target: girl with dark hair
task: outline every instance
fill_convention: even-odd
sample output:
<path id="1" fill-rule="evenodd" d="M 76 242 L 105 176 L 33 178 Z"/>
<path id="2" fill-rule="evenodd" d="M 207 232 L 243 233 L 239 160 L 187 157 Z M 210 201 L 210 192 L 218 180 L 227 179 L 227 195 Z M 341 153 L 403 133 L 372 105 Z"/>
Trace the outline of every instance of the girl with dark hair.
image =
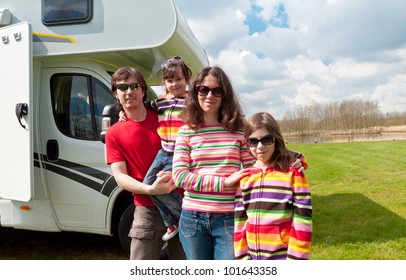
<path id="1" fill-rule="evenodd" d="M 236 259 L 271 260 L 302 259 L 308 259 L 312 237 L 312 203 L 309 185 L 304 173 L 295 168 L 291 168 L 291 163 L 294 159 L 294 153 L 287 149 L 279 126 L 274 118 L 266 112 L 254 114 L 245 125 L 244 134 L 250 153 L 257 159 L 251 170 L 250 175 L 242 179 L 236 193 L 234 246 Z"/>

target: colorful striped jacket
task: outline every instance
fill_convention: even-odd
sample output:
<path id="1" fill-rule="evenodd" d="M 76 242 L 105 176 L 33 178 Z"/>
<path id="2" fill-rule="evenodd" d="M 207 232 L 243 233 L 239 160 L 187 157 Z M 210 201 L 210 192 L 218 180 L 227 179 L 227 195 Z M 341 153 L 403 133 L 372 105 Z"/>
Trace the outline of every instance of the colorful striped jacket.
<path id="1" fill-rule="evenodd" d="M 283 259 L 308 259 L 312 237 L 312 203 L 309 185 L 304 173 L 292 168 L 287 172 L 277 171 L 270 167 L 263 172 L 255 163 L 250 175 L 242 179 L 236 193 L 234 246 L 236 259 L 272 260 Z"/>
<path id="2" fill-rule="evenodd" d="M 244 167 L 252 166 L 255 160 L 248 152 L 241 130 L 234 133 L 227 132 L 221 125 L 210 125 L 202 127 L 196 132 L 186 125 L 180 128 L 177 136 L 173 164 L 173 177 L 176 185 L 185 190 L 182 208 L 186 210 L 202 212 L 219 213 L 234 213 L 234 207 L 236 186 L 228 188 L 224 188 L 224 181 L 228 176 Z"/>
<path id="3" fill-rule="evenodd" d="M 163 150 L 170 153 L 174 152 L 175 143 L 177 134 L 179 129 L 183 124 L 182 117 L 182 112 L 187 92 L 186 93 L 177 97 L 172 97 L 168 94 L 161 95 L 158 99 L 152 100 L 149 105 L 158 112 L 159 126 L 157 131 L 161 139 L 161 143 Z"/>

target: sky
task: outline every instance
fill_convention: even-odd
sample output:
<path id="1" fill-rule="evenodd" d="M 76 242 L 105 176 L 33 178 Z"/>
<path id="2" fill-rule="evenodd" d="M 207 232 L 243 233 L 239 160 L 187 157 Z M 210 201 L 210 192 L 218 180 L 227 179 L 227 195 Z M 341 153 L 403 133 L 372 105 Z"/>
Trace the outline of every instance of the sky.
<path id="1" fill-rule="evenodd" d="M 300 106 L 307 106 L 315 102 L 322 105 L 345 100 L 360 99 L 378 102 L 382 113 L 406 111 L 406 0 L 288 0 L 284 1 L 264 0 L 174 0 L 177 6 L 206 52 L 211 66 L 220 66 L 229 76 L 242 104 L 245 114 L 249 116 L 258 111 L 267 111 L 280 120 L 288 111 L 293 112 Z"/>

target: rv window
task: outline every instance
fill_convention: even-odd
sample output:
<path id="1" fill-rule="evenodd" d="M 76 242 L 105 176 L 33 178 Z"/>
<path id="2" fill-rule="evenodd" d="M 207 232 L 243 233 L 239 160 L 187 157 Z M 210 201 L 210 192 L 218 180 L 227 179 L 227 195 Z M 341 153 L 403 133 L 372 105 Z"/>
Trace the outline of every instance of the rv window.
<path id="1" fill-rule="evenodd" d="M 53 112 L 56 125 L 61 132 L 68 137 L 85 140 L 99 140 L 101 131 L 102 111 L 105 105 L 114 103 L 114 99 L 109 88 L 98 80 L 90 76 L 81 74 L 58 74 L 51 77 L 51 96 Z"/>
<path id="2" fill-rule="evenodd" d="M 67 24 L 82 23 L 90 21 L 92 17 L 93 9 L 93 0 L 42 0 L 42 22 L 46 25 L 60 25 Z"/>

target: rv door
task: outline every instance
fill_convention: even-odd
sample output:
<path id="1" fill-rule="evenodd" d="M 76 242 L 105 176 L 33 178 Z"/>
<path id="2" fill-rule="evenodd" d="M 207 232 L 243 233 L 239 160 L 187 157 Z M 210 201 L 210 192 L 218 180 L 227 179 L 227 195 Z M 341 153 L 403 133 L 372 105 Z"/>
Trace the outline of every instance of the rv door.
<path id="1" fill-rule="evenodd" d="M 2 132 L 1 135 L 0 156 L 1 154 L 0 167 L 1 180 L 0 189 L 0 198 L 3 198 L 22 201 L 30 201 L 32 190 L 31 183 L 33 179 L 31 170 L 33 167 L 33 145 L 32 141 L 33 137 L 33 114 L 31 105 L 32 95 L 32 41 L 31 26 L 25 22 L 0 28 L 0 80 L 2 100 L 0 103 L 0 111 L 2 115 L 1 128 Z"/>

